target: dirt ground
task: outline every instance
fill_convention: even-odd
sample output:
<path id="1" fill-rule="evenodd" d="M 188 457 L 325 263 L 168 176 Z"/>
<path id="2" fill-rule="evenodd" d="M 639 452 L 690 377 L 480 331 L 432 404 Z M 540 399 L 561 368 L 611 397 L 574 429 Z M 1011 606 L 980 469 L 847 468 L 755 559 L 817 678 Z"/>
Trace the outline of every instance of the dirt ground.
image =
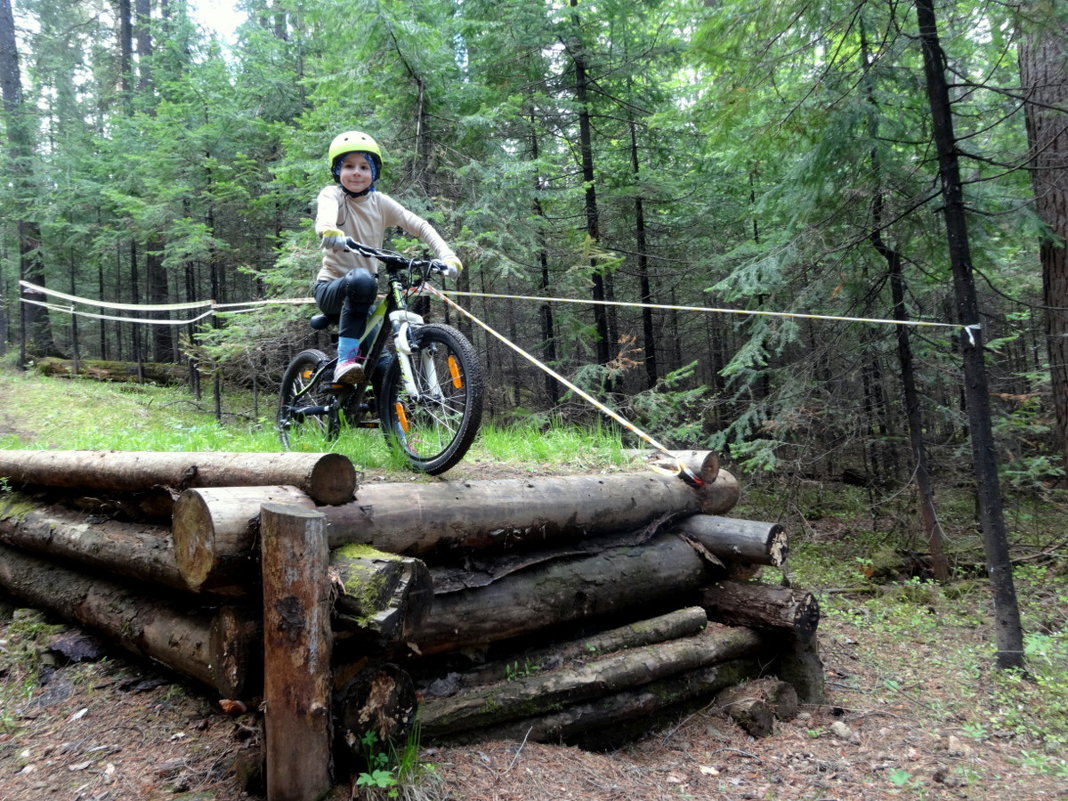
<path id="1" fill-rule="evenodd" d="M 755 740 L 710 706 L 621 749 L 604 754 L 529 742 L 488 742 L 476 746 L 423 748 L 422 760 L 433 765 L 437 779 L 410 789 L 410 798 L 459 801 L 660 801 L 688 799 L 806 801 L 875 801 L 904 798 L 1039 801 L 1068 798 L 1068 781 L 1020 766 L 1028 747 L 1009 733 L 993 732 L 981 739 L 965 736 L 960 707 L 938 695 L 952 691 L 929 644 L 918 646 L 893 636 L 881 642 L 837 616 L 823 620 L 819 634 L 830 704 L 804 707 L 794 720 L 777 722 L 773 735 Z M 261 740 L 258 715 L 226 716 L 215 699 L 148 664 L 107 653 L 69 664 L 46 649 L 26 658 L 27 632 L 39 613 L 20 610 L 0 624 L 0 669 L 5 686 L 0 713 L 0 797 L 6 801 L 33 801 L 48 798 L 88 801 L 228 801 L 264 796 L 257 780 Z M 331 797 L 332 801 L 353 797 L 343 782 Z M 885 691 L 891 678 L 908 685 L 891 694 Z M 36 687 L 21 692 L 36 674 Z"/>

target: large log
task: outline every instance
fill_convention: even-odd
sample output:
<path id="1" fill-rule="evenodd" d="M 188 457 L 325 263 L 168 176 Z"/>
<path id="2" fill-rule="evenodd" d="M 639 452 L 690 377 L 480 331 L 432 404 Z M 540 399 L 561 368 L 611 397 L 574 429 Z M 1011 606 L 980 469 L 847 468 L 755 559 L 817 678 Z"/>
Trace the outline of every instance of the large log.
<path id="1" fill-rule="evenodd" d="M 787 538 L 783 526 L 776 523 L 760 522 L 710 515 L 697 514 L 683 519 L 673 524 L 670 530 L 694 539 L 723 561 L 729 563 L 738 562 L 774 566 L 781 566 L 785 563 L 788 552 Z"/>
<path id="2" fill-rule="evenodd" d="M 131 653 L 157 661 L 174 671 L 216 689 L 224 698 L 240 698 L 258 690 L 254 683 L 258 677 L 261 654 L 258 625 L 235 609 L 198 611 L 152 596 L 136 593 L 116 583 L 95 578 L 54 564 L 5 545 L 0 545 L 0 584 L 6 591 L 36 607 L 98 632 Z"/>
<path id="3" fill-rule="evenodd" d="M 706 583 L 705 563 L 692 547 L 674 535 L 661 534 L 643 545 L 622 545 L 592 555 L 540 563 L 531 568 L 510 574 L 486 585 L 447 593 L 437 593 L 427 619 L 413 639 L 419 651 L 426 654 L 477 646 L 558 625 L 632 609 L 654 609 L 657 604 L 683 601 Z"/>
<path id="4" fill-rule="evenodd" d="M 554 540 L 629 530 L 696 513 L 722 514 L 735 506 L 740 493 L 735 477 L 721 470 L 715 480 L 698 492 L 677 478 L 650 473 L 626 473 L 597 476 L 566 476 L 424 484 L 386 484 L 361 486 L 354 502 L 326 511 L 332 547 L 347 542 L 365 542 L 385 551 L 418 555 L 440 550 L 527 546 Z"/>
<path id="5" fill-rule="evenodd" d="M 299 506 L 272 503 L 262 506 L 262 567 L 263 581 L 265 741 L 268 801 L 312 801 L 323 797 L 332 787 L 332 762 L 331 697 L 333 680 L 331 666 L 333 643 L 330 626 L 330 593 L 325 577 L 329 558 L 322 514 Z"/>
<path id="6" fill-rule="evenodd" d="M 760 660 L 743 658 L 693 670 L 541 714 L 517 719 L 494 726 L 456 733 L 446 732 L 438 738 L 451 743 L 487 742 L 507 739 L 572 743 L 594 750 L 606 750 L 647 734 L 659 722 L 665 722 L 689 705 L 703 702 L 723 689 L 760 675 L 761 664 Z"/>
<path id="7" fill-rule="evenodd" d="M 302 489 L 319 504 L 338 504 L 350 501 L 357 486 L 355 469 L 348 458 L 339 454 L 285 452 L 281 453 L 205 452 L 61 451 L 0 450 L 0 476 L 17 483 L 69 488 L 86 488 L 115 491 L 134 492 L 164 487 L 175 493 L 191 487 L 232 486 L 293 485 Z"/>
<path id="8" fill-rule="evenodd" d="M 812 594 L 792 588 L 780 587 L 757 583 L 724 580 L 715 582 L 702 591 L 701 605 L 708 611 L 710 619 L 733 625 L 784 631 L 803 639 L 808 638 L 816 631 L 820 616 L 818 602 Z"/>
<path id="9" fill-rule="evenodd" d="M 96 519 L 89 515 L 57 507 L 36 508 L 30 504 L 13 496 L 0 497 L 0 541 L 25 550 L 80 563 L 86 566 L 155 585 L 184 590 L 185 582 L 176 564 L 172 539 L 169 529 L 159 526 Z"/>
<path id="10" fill-rule="evenodd" d="M 717 514 L 730 510 L 740 494 L 735 478 L 723 470 L 700 494 L 676 478 L 647 473 L 498 480 L 426 484 L 402 483 L 361 486 L 355 502 L 319 508 L 327 517 L 327 533 L 332 550 L 347 544 L 367 544 L 385 552 L 421 556 L 449 550 L 530 547 L 556 540 L 573 540 L 598 534 L 658 525 L 668 519 L 700 513 Z M 254 557 L 258 505 L 256 493 L 232 488 L 213 488 L 211 493 L 186 491 L 175 502 L 173 529 L 180 569 L 192 589 L 228 586 L 247 572 L 248 560 Z"/>
<path id="11" fill-rule="evenodd" d="M 428 695 L 439 696 L 452 694 L 463 688 L 500 681 L 520 673 L 552 669 L 572 660 L 587 659 L 592 656 L 645 646 L 698 634 L 707 624 L 707 615 L 702 607 L 696 606 L 676 610 L 650 619 L 645 619 L 597 633 L 574 641 L 559 643 L 536 649 L 528 649 L 499 661 L 488 663 L 467 671 L 430 682 L 425 691 Z"/>
<path id="12" fill-rule="evenodd" d="M 186 489 L 175 502 L 172 521 L 172 529 L 177 566 L 189 589 L 198 592 L 212 592 L 241 583 L 247 586 L 255 584 L 259 578 L 258 564 L 259 554 L 255 547 L 262 503 L 280 503 L 314 509 L 314 501 L 297 486 L 242 486 Z"/>
<path id="13" fill-rule="evenodd" d="M 711 626 L 698 635 L 665 643 L 638 648 L 595 659 L 581 665 L 533 675 L 478 688 L 446 698 L 426 700 L 420 710 L 420 722 L 425 736 L 435 738 L 554 710 L 565 704 L 573 704 L 705 667 L 757 654 L 765 646 L 761 635 L 748 629 Z"/>

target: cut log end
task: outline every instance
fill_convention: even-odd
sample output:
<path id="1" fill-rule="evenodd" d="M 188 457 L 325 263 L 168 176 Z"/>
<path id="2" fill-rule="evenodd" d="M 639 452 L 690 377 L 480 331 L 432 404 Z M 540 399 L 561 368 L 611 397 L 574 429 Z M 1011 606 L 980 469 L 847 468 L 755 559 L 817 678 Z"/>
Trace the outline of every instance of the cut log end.
<path id="1" fill-rule="evenodd" d="M 196 491 L 185 491 L 174 505 L 172 522 L 176 563 L 182 576 L 191 590 L 197 591 L 201 588 L 208 576 L 214 563 L 214 521 L 208 505 L 204 498 Z"/>
<path id="2" fill-rule="evenodd" d="M 718 469 L 715 479 L 697 490 L 700 510 L 703 514 L 718 515 L 724 514 L 732 509 L 738 502 L 740 498 L 740 488 L 737 480 L 729 471 Z"/>
<path id="3" fill-rule="evenodd" d="M 353 499 L 358 483 L 355 468 L 349 459 L 343 455 L 331 453 L 322 456 L 315 464 L 312 470 L 309 494 L 319 503 L 325 505 L 337 505 L 349 502 Z"/>

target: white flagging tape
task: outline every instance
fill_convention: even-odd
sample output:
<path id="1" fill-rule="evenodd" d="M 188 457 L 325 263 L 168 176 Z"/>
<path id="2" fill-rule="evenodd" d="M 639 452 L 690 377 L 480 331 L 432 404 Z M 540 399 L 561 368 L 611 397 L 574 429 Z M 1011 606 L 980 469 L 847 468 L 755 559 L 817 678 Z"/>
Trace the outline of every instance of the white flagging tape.
<path id="1" fill-rule="evenodd" d="M 703 480 L 697 476 L 680 460 L 670 454 L 667 448 L 632 423 L 579 387 L 498 332 L 436 288 L 428 284 L 424 284 L 425 289 L 474 322 L 510 348 L 584 399 L 596 408 L 636 435 L 655 449 L 660 457 L 675 462 L 677 467 L 673 470 L 667 470 L 654 463 L 650 463 L 649 467 L 655 471 L 667 475 L 678 476 L 696 488 L 704 484 Z"/>
<path id="2" fill-rule="evenodd" d="M 272 305 L 306 305 L 315 303 L 314 298 L 273 299 L 232 303 L 217 303 L 212 300 L 171 304 L 128 304 L 87 299 L 39 286 L 21 279 L 20 286 L 37 293 L 60 298 L 72 302 L 69 307 L 24 297 L 20 298 L 24 303 L 41 306 L 50 310 L 93 319 L 161 325 L 187 325 L 208 318 L 217 312 L 221 314 L 233 314 L 253 311 L 257 308 Z M 149 319 L 98 314 L 75 309 L 74 303 L 102 308 L 147 312 L 175 311 L 205 308 L 210 310 L 191 318 L 178 320 L 154 318 Z"/>

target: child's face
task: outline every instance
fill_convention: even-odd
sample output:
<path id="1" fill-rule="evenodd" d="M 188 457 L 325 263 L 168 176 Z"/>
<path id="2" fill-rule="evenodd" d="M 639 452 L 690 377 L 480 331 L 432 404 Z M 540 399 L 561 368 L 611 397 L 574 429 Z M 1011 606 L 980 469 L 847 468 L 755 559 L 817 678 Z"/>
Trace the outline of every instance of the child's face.
<path id="1" fill-rule="evenodd" d="M 340 166 L 340 174 L 339 179 L 342 186 L 352 192 L 358 193 L 364 191 L 371 185 L 373 173 L 371 166 L 364 154 L 354 153 L 349 153 L 343 159 Z"/>

